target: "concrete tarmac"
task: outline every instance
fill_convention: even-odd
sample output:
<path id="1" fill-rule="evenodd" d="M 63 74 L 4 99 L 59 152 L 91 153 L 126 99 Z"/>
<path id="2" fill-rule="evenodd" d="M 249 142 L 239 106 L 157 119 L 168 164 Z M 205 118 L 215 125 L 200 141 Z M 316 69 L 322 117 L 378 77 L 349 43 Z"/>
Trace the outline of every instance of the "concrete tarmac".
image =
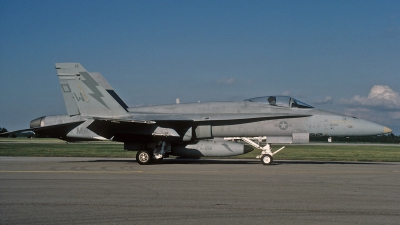
<path id="1" fill-rule="evenodd" d="M 140 166 L 132 159 L 94 158 L 0 157 L 0 224 L 242 224 L 400 224 L 400 163 L 317 162 L 295 161 L 277 161 L 273 166 L 264 166 L 257 160 L 199 160 L 165 159 L 163 164 Z"/>

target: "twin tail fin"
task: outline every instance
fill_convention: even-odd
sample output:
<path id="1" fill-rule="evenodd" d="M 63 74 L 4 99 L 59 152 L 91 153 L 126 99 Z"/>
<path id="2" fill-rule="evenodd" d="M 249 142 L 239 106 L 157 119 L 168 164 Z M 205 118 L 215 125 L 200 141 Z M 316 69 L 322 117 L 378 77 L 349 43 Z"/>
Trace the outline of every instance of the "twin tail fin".
<path id="1" fill-rule="evenodd" d="M 99 117 L 111 118 L 112 117 L 121 117 L 128 116 L 128 107 L 102 75 L 98 73 L 88 73 L 80 63 L 56 63 L 56 67 L 68 115 L 72 116 L 75 115 Z"/>

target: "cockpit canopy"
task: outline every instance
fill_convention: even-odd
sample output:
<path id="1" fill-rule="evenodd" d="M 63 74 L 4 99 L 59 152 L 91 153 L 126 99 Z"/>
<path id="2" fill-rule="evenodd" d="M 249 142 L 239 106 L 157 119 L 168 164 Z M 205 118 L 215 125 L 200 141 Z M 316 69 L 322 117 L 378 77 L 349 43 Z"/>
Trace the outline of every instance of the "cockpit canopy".
<path id="1" fill-rule="evenodd" d="M 314 107 L 290 97 L 286 96 L 262 96 L 264 97 L 260 97 L 252 98 L 244 100 L 245 101 L 262 103 L 271 105 L 272 106 L 282 107 L 291 108 L 298 108 L 307 109 L 314 108 Z"/>

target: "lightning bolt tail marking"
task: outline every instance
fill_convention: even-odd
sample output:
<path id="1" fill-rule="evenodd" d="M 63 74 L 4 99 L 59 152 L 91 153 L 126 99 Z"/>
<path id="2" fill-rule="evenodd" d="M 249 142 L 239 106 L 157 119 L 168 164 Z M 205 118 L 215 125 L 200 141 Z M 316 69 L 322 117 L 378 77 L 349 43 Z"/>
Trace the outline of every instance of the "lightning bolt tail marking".
<path id="1" fill-rule="evenodd" d="M 94 93 L 89 93 L 92 97 L 107 108 L 110 109 L 107 105 L 103 100 L 102 97 L 104 97 L 104 96 L 97 87 L 100 86 L 87 72 L 81 72 L 80 74 L 86 79 L 81 81 Z"/>

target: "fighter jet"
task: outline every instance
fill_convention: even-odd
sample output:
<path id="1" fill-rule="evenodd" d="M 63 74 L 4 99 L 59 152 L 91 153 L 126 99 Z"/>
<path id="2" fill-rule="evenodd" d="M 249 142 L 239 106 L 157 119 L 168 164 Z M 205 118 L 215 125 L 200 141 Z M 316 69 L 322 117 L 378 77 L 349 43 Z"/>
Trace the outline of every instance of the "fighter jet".
<path id="1" fill-rule="evenodd" d="M 263 165 L 270 165 L 273 161 L 273 155 L 282 149 L 272 152 L 271 144 L 278 144 L 309 143 L 309 136 L 359 136 L 376 135 L 393 132 L 389 128 L 369 121 L 320 110 L 298 100 L 287 96 L 268 96 L 252 98 L 237 102 L 216 102 L 162 105 L 129 108 L 100 73 L 88 73 L 80 63 L 56 63 L 56 68 L 67 111 L 67 115 L 44 116 L 31 121 L 29 130 L 51 137 L 58 138 L 68 141 L 91 140 L 110 140 L 124 143 L 124 149 L 130 151 L 137 151 L 136 160 L 139 164 L 144 165 L 152 163 L 159 163 L 166 157 L 171 155 L 185 157 L 220 156 L 230 156 L 244 154 L 256 148 L 261 150 L 259 157 Z M 259 142 L 254 141 L 254 137 L 265 140 L 266 144 L 261 146 Z"/>

